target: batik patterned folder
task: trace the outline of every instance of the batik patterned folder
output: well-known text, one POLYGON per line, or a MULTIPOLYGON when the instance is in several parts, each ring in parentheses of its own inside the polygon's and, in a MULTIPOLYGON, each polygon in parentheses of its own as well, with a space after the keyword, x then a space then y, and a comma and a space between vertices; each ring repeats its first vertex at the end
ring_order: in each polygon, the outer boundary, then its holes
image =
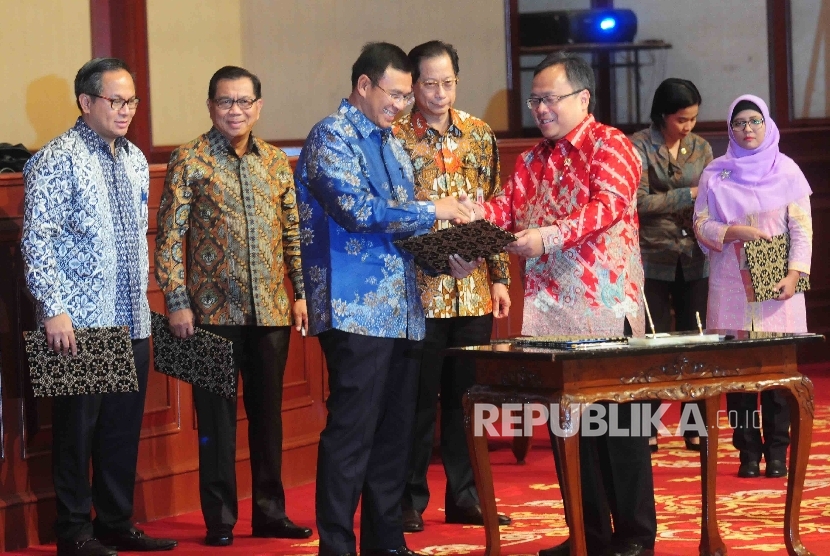
POLYGON ((47 344, 45 332, 41 330, 24 332, 24 340, 32 386, 36 397, 139 391, 130 335, 128 327, 97 327, 93 328, 78 328, 74 330, 78 355, 72 356, 58 354, 47 344))
POLYGON ((445 274, 450 274, 449 261, 449 255, 457 254, 468 261, 502 252, 505 246, 516 241, 516 237, 511 233, 504 230, 485 220, 477 220, 471 223, 452 227, 421 235, 395 241, 396 245, 410 252, 414 255, 416 263, 433 272, 445 274))
MULTIPOLYGON (((754 301, 759 302, 777 298, 780 292, 774 289, 775 285, 786 276, 788 269, 788 258, 790 242, 789 234, 786 233, 772 237, 772 241, 760 240, 745 242, 744 246, 746 254, 746 258, 752 287, 754 291, 754 301)), ((798 281, 796 287, 796 292, 804 292, 810 288, 809 277, 802 276, 798 281)))
POLYGON ((186 339, 177 338, 170 332, 168 319, 159 313, 151 312, 153 342, 154 362, 157 370, 170 376, 200 387, 226 398, 233 399, 237 392, 237 373, 233 358, 232 341, 197 327, 194 335, 186 339))

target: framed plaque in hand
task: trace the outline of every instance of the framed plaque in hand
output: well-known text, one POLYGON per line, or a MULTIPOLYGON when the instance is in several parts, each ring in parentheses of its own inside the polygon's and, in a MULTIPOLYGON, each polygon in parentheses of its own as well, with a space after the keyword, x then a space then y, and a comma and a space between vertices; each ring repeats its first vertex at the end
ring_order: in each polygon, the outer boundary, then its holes
MULTIPOLYGON (((744 244, 749 272, 756 302, 760 302, 777 298, 780 292, 774 289, 775 285, 787 275, 790 240, 789 234, 784 234, 773 236, 771 241, 761 240, 749 241, 744 244)), ((810 288, 809 277, 802 276, 797 282, 796 293, 805 291, 810 288)))
POLYGON ((506 245, 516 241, 516 237, 511 233, 504 230, 485 220, 477 220, 469 223, 395 241, 396 245, 412 253, 417 264, 435 273, 450 274, 449 261, 450 255, 457 254, 468 261, 502 252, 506 245))
POLYGON ((233 358, 232 341, 197 327, 194 335, 186 339, 177 338, 170 332, 168 317, 151 311, 154 363, 157 370, 167 375, 200 387, 229 399, 236 397, 237 391, 237 373, 233 358))
POLYGON ((138 391, 138 382, 130 335, 128 327, 96 327, 92 328, 78 328, 74 330, 78 355, 71 356, 58 354, 48 345, 44 330, 23 332, 31 381, 35 397, 40 397, 138 391))

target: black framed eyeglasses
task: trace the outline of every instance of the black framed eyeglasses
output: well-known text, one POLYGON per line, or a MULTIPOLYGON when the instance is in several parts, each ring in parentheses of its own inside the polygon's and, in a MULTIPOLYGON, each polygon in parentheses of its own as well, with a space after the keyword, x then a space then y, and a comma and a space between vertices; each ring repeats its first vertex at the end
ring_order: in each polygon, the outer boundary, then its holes
POLYGON ((119 98, 112 98, 95 94, 88 93, 89 96, 98 98, 109 101, 112 109, 118 111, 122 109, 126 105, 131 110, 135 110, 140 102, 140 99, 136 97, 127 100, 119 98))
POLYGON ((211 100, 215 106, 223 110, 230 110, 235 103, 241 110, 248 110, 255 104, 258 99, 243 98, 233 99, 225 97, 211 100))
POLYGON ((547 95, 543 97, 531 97, 527 99, 526 104, 529 109, 534 110, 538 108, 542 102, 549 108, 552 108, 564 99, 579 93, 587 89, 583 88, 564 95, 547 95))
POLYGON ((756 131, 764 125, 765 121, 763 118, 752 118, 748 120, 736 120, 731 122, 731 126, 732 130, 739 131, 745 130, 746 126, 749 125, 751 129, 756 131))

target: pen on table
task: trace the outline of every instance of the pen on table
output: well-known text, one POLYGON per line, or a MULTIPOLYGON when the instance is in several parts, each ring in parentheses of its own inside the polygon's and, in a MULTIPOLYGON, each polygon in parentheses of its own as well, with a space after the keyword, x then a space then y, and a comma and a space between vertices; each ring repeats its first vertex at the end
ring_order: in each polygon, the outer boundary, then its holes
POLYGON ((656 333, 653 322, 649 307, 647 302, 645 294, 643 294, 643 300, 646 313, 652 333, 652 337, 656 339, 656 333))
POLYGON ((701 321, 699 312, 696 312, 696 316, 697 326, 698 326, 700 335, 703 335, 703 329, 701 321))

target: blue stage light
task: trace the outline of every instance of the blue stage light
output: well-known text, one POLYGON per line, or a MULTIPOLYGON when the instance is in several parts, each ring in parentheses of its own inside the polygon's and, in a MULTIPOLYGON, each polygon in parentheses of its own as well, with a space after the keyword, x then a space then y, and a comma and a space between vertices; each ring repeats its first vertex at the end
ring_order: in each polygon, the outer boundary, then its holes
POLYGON ((616 26, 616 19, 609 17, 605 17, 607 18, 602 19, 599 25, 601 30, 607 32, 613 30, 616 26))
POLYGON ((524 47, 564 44, 632 42, 637 32, 637 17, 631 9, 605 9, 572 10, 524 13, 519 15, 519 35, 520 45, 524 47))

